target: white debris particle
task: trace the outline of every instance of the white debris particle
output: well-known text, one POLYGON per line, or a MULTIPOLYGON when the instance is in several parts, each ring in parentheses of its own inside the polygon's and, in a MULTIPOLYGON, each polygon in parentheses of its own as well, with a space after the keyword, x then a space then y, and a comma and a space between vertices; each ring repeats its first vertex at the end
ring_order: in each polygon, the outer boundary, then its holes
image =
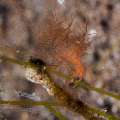
POLYGON ((91 39, 97 35, 97 31, 94 29, 90 29, 88 32, 90 42, 91 41, 93 40, 91 39))
POLYGON ((61 3, 61 6, 64 2, 64 0, 57 0, 60 5, 61 3))

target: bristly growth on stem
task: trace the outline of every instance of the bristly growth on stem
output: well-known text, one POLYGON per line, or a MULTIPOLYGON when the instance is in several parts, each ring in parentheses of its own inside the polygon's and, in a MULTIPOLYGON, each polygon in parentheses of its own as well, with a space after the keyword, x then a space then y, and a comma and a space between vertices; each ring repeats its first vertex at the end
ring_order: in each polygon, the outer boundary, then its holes
POLYGON ((41 44, 45 48, 50 52, 52 51, 54 58, 58 59, 56 60, 66 61, 71 64, 73 64, 74 74, 75 75, 80 76, 78 77, 83 78, 85 71, 84 65, 83 65, 81 61, 82 57, 88 46, 88 41, 85 39, 87 30, 86 28, 87 24, 81 22, 79 26, 81 27, 76 27, 76 21, 72 19, 72 17, 68 18, 69 19, 71 20, 67 20, 67 18, 66 18, 61 17, 63 16, 58 17, 56 12, 52 13, 53 14, 48 15, 48 17, 44 19, 43 25, 40 25, 40 28, 38 42, 38 49, 41 44))

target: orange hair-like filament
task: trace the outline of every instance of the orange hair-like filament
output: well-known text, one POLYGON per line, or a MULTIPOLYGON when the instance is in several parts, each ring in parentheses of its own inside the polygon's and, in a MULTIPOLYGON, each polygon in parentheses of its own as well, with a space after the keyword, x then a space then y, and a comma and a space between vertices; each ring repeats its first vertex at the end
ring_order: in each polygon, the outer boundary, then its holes
POLYGON ((85 73, 85 68, 80 59, 80 57, 77 53, 77 52, 74 48, 72 49, 68 49, 61 52, 61 57, 65 60, 74 65, 74 75, 80 77, 80 79, 82 79, 85 73))

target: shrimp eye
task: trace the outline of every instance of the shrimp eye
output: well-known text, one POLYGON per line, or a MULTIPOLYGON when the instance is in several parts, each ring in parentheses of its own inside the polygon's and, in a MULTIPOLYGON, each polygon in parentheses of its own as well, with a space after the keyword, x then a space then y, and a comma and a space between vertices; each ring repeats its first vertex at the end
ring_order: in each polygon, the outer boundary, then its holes
POLYGON ((40 59, 36 58, 32 58, 32 56, 29 61, 34 64, 40 66, 45 66, 46 65, 45 62, 40 59))
POLYGON ((45 61, 44 63, 43 60, 36 58, 31 57, 29 61, 34 64, 41 65, 45 65, 45 61))

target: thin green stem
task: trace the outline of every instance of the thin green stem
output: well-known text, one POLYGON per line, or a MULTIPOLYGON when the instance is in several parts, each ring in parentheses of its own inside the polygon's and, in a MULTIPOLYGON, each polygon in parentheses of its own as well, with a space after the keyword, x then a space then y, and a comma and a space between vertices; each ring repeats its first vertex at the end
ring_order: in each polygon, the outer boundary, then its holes
MULTIPOLYGON (((0 105, 4 105, 8 104, 9 105, 13 105, 28 106, 43 106, 47 107, 49 111, 54 113, 60 120, 66 120, 68 119, 59 112, 57 111, 52 107, 59 106, 61 106, 59 104, 51 102, 43 101, 38 101, 24 100, 12 100, 14 101, 6 100, 0 100, 0 105)), ((109 119, 107 120, 120 120, 120 119, 114 116, 107 114, 107 113, 96 108, 90 108, 91 113, 101 115, 99 116, 104 116, 104 117, 109 119)))
POLYGON ((85 89, 95 91, 101 94, 109 96, 118 100, 120 100, 120 95, 118 95, 114 93, 106 91, 102 88, 97 88, 92 86, 84 81, 80 81, 76 83, 75 86, 75 87, 79 87, 85 89))
POLYGON ((23 100, 12 100, 14 101, 6 100, 0 100, 0 105, 8 104, 9 105, 19 105, 23 106, 21 105, 32 106, 56 106, 59 104, 51 102, 39 101, 23 100))
POLYGON ((64 73, 57 71, 55 71, 57 70, 51 67, 47 67, 47 71, 50 72, 51 72, 61 77, 62 77, 67 80, 72 80, 74 78, 72 77, 64 74, 64 73))
POLYGON ((9 105, 13 105, 28 106, 45 106, 50 112, 54 113, 56 117, 60 120, 69 120, 64 116, 60 113, 61 112, 54 110, 56 109, 52 107, 57 106, 59 105, 56 103, 51 102, 47 102, 43 101, 45 102, 41 101, 37 101, 25 100, 12 100, 14 101, 6 100, 0 100, 0 105, 4 105, 8 104, 9 105))
POLYGON ((59 120, 68 120, 65 116, 61 114, 62 113, 57 110, 54 110, 56 109, 51 106, 46 106, 50 112, 54 113, 55 115, 55 117, 56 115, 59 120))
POLYGON ((36 65, 29 62, 22 61, 12 58, 11 58, 4 56, 0 56, 0 58, 3 62, 7 62, 20 65, 26 67, 36 67, 36 65))
POLYGON ((91 112, 92 110, 94 114, 95 113, 108 119, 109 120, 120 120, 118 117, 114 116, 109 114, 104 111, 101 110, 97 108, 91 108, 91 112))

